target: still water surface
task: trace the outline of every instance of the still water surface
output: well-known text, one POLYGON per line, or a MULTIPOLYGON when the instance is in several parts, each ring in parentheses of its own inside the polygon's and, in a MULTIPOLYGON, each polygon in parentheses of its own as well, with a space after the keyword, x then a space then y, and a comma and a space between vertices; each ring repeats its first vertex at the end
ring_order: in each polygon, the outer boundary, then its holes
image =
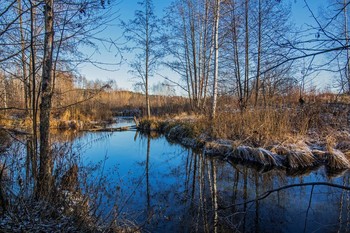
MULTIPOLYGON (((88 133, 76 139, 73 144, 81 152, 83 164, 100 164, 99 168, 95 172, 94 180, 104 177, 101 181, 105 187, 106 194, 101 201, 104 213, 107 214, 113 209, 118 218, 131 220, 142 226, 142 232, 350 232, 350 192, 327 186, 313 186, 296 187, 273 193, 266 198, 260 201, 245 202, 256 199, 266 192, 286 185, 310 182, 328 182, 349 186, 349 172, 337 178, 330 178, 323 167, 304 175, 287 175, 285 170, 274 170, 263 172, 241 165, 231 164, 218 158, 207 157, 202 153, 193 151, 176 144, 171 144, 163 137, 153 137, 149 135, 141 135, 133 131, 107 133, 88 133)), ((132 125, 131 119, 119 119, 119 123, 113 127, 132 125)))

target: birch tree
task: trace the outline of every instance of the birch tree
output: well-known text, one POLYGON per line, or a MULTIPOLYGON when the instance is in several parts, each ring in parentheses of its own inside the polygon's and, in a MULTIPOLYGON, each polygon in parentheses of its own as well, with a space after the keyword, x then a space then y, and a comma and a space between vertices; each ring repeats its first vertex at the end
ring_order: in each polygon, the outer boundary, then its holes
POLYGON ((218 73, 219 65, 219 38, 218 40, 219 34, 219 29, 220 9, 220 4, 221 0, 216 0, 215 3, 215 8, 214 27, 214 71, 213 88, 212 107, 211 119, 215 119, 216 113, 217 99, 218 77, 219 71, 218 73))
POLYGON ((130 64, 131 69, 130 71, 134 76, 140 80, 135 84, 138 86, 144 91, 145 95, 146 116, 149 118, 151 115, 151 110, 149 96, 149 78, 153 76, 158 64, 158 60, 163 56, 161 51, 158 48, 160 43, 158 19, 154 13, 154 8, 152 0, 144 0, 137 3, 144 9, 135 11, 135 18, 127 22, 121 21, 121 26, 124 30, 124 34, 126 41, 132 42, 133 45, 124 47, 127 52, 133 52, 136 54, 133 60, 130 64))
POLYGON ((279 2, 272 0, 263 1, 257 0, 232 0, 225 2, 226 12, 222 17, 222 26, 227 33, 223 38, 221 61, 222 67, 222 78, 225 82, 225 87, 229 93, 237 96, 239 109, 244 110, 255 91, 254 105, 258 105, 260 91, 270 87, 267 79, 271 80, 271 85, 274 86, 282 85, 282 80, 290 78, 289 70, 292 62, 288 62, 283 66, 272 68, 276 64, 290 54, 289 49, 285 45, 291 35, 289 22, 290 10, 287 3, 279 2), (228 83, 232 85, 230 89, 228 83))
POLYGON ((166 41, 164 44, 164 50, 167 52, 168 58, 164 65, 171 69, 182 77, 185 84, 180 87, 187 92, 193 110, 198 110, 203 109, 206 105, 209 90, 209 80, 212 73, 212 59, 214 50, 213 45, 213 40, 214 36, 213 31, 214 14, 213 9, 216 2, 207 0, 175 0, 172 4, 167 13, 165 24, 168 25, 167 30, 166 41))

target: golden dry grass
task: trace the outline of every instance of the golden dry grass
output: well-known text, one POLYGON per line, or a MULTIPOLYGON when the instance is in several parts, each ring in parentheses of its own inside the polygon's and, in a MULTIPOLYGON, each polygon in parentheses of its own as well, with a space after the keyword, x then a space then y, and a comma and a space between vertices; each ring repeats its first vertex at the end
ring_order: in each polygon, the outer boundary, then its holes
POLYGON ((316 166, 320 162, 318 158, 312 153, 312 151, 307 144, 303 141, 300 140, 295 143, 286 143, 278 145, 272 148, 271 150, 277 154, 285 156, 286 160, 286 166, 294 169, 301 168, 316 166))
POLYGON ((350 169, 350 163, 348 159, 341 151, 334 149, 329 153, 327 155, 327 166, 334 169, 350 169))
POLYGON ((283 161, 284 163, 283 157, 282 157, 267 150, 262 148, 254 148, 247 146, 238 146, 238 147, 234 149, 230 155, 230 157, 246 162, 250 162, 265 166, 283 167, 283 161))

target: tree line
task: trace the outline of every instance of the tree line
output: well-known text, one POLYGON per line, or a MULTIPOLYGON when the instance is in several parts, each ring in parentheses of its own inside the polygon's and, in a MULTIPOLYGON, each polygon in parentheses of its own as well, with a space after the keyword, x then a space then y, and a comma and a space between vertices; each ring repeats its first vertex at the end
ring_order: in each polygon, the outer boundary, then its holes
POLYGON ((257 106, 266 106, 270 100, 277 96, 289 95, 294 92, 299 92, 301 98, 306 86, 310 86, 314 76, 319 75, 321 71, 326 71, 330 81, 333 77, 337 84, 330 88, 341 93, 349 93, 348 18, 348 9, 349 2, 345 0, 329 1, 326 7, 319 14, 313 11, 306 0, 302 1, 311 19, 307 27, 299 29, 293 24, 291 8, 295 2, 279 0, 180 0, 171 1, 170 6, 165 9, 164 18, 155 16, 155 8, 151 0, 140 1, 140 9, 136 11, 133 19, 127 22, 122 21, 121 25, 124 30, 125 38, 134 43, 127 49, 138 53, 130 65, 132 73, 141 80, 137 85, 142 85, 147 97, 148 87, 148 78, 154 75, 160 67, 166 67, 179 75, 183 80, 179 83, 169 77, 163 77, 186 92, 193 110, 202 110, 211 105, 211 114, 215 115, 217 96, 229 95, 237 98, 237 106, 243 111, 248 105, 257 106))

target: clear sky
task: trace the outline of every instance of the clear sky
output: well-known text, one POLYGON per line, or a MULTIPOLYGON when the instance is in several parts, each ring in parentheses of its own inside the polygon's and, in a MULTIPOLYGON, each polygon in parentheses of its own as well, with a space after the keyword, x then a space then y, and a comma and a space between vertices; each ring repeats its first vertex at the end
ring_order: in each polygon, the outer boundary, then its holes
MULTIPOLYGON (((110 80, 115 80, 118 87, 122 89, 133 90, 133 84, 132 75, 128 73, 129 67, 125 60, 122 65, 104 66, 105 69, 110 69, 110 71, 100 69, 90 64, 81 65, 79 68, 80 73, 89 80, 94 80, 98 79, 103 81, 110 80)), ((286 0, 291 1, 292 7, 292 19, 298 28, 306 25, 304 24, 314 24, 314 21, 305 6, 304 0, 286 0)), ((134 13, 138 6, 138 0, 121 0, 119 4, 116 6, 119 10, 119 18, 125 21, 134 17, 134 13)), ((117 55, 117 50, 111 47, 110 52, 101 46, 100 54, 95 54, 94 57, 97 61, 112 63, 118 63, 120 59, 117 55)), ((119 21, 115 20, 111 26, 110 26, 104 31, 102 36, 113 39, 119 38, 122 34, 122 30, 118 27, 119 21)), ((161 17, 165 8, 170 5, 172 0, 153 0, 154 3, 156 14, 161 17)), ((327 0, 307 0, 308 3, 312 10, 317 14, 319 9, 322 5, 327 3, 327 0)), ((318 83, 318 85, 325 86, 330 83, 330 79, 323 77, 318 83)), ((163 79, 160 77, 155 77, 150 80, 150 87, 163 79)), ((132 56, 125 55, 125 58, 130 60, 132 56)), ((162 71, 171 75, 168 71, 162 71)))

